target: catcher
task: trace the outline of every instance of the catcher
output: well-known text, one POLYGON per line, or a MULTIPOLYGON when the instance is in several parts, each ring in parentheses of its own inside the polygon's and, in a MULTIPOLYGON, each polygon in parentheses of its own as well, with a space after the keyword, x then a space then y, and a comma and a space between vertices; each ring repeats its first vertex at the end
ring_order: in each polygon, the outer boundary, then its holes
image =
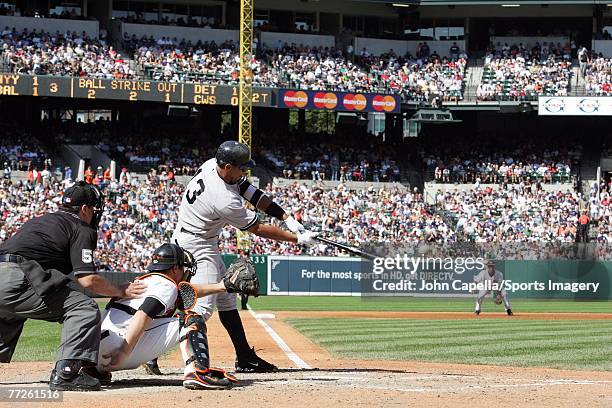
POLYGON ((231 265, 222 281, 215 284, 188 284, 195 271, 196 265, 191 253, 174 244, 166 243, 155 250, 151 264, 146 268, 151 272, 136 279, 146 282, 147 286, 146 292, 139 299, 111 299, 102 318, 99 365, 85 369, 87 373, 99 379, 102 385, 109 385, 111 378, 111 372, 135 368, 147 361, 159 356, 179 343, 182 357, 185 364, 183 385, 190 389, 229 388, 238 380, 221 369, 210 368, 210 363, 205 321, 202 316, 191 312, 198 297, 219 293, 241 293, 256 295, 259 290, 259 283, 254 269, 248 258, 240 258, 231 265))
MULTIPOLYGON (((513 315, 506 290, 502 289, 501 291, 491 290, 479 290, 474 313, 479 316, 481 312, 481 305, 487 294, 491 293, 491 296, 494 303, 498 305, 503 301, 506 313, 509 317, 513 315)), ((486 269, 481 271, 479 274, 474 277, 474 282, 479 283, 490 281, 497 284, 501 284, 504 280, 503 273, 495 268, 496 264, 493 260, 489 260, 486 265, 486 269)))

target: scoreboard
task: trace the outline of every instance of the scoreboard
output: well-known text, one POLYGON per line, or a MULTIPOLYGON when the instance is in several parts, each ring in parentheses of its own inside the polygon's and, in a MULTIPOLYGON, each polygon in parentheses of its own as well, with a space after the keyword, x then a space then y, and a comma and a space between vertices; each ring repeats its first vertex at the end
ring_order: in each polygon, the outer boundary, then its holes
MULTIPOLYGON (((0 73, 0 96, 60 97, 65 98, 99 100, 145 101, 172 104, 233 106, 239 105, 239 86, 202 83, 168 82, 142 80, 110 79, 83 77, 42 76, 7 73, 0 73)), ((252 94, 252 103, 255 107, 307 109, 337 111, 400 113, 401 99, 399 95, 376 93, 298 90, 254 87, 252 94)))
MULTIPOLYGON (((235 86, 199 83, 182 83, 139 80, 89 78, 69 77, 24 75, 7 73, 0 75, 0 94, 9 96, 60 97, 86 99, 107 99, 131 101, 144 101, 181 104, 238 106, 239 98, 239 87, 235 86)), ((276 90, 265 88, 253 88, 253 94, 252 98, 253 106, 266 107, 277 107, 276 90)))

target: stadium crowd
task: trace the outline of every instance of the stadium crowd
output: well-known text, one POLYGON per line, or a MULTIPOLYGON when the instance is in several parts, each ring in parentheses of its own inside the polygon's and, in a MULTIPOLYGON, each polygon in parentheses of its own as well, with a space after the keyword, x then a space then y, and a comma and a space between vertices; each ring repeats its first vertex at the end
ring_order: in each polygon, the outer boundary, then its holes
MULTIPOLYGON (((287 187, 268 186, 265 191, 307 227, 355 245, 382 242, 400 244, 409 242, 450 243, 465 238, 477 243, 500 243, 515 242, 542 243, 570 243, 576 241, 580 212, 580 198, 575 192, 550 193, 525 187, 515 187, 495 191, 490 188, 437 194, 435 208, 428 207, 419 191, 404 191, 394 188, 350 190, 341 184, 335 189, 325 190, 319 185, 308 187, 296 181, 287 187), (442 213, 452 214, 456 220, 455 227, 442 213)), ((140 271, 144 268, 143 260, 147 259, 159 244, 169 239, 175 225, 183 187, 168 176, 152 172, 145 178, 135 177, 128 172, 122 172, 117 181, 111 181, 105 188, 105 212, 100 224, 98 249, 95 256, 101 270, 140 271)), ((7 239, 28 219, 57 209, 61 199, 61 192, 71 181, 51 178, 50 182, 45 184, 36 180, 16 183, 4 179, 0 193, 0 240, 7 239)), ((274 242, 251 235, 250 254, 274 254, 342 255, 338 250, 320 244, 307 250, 293 244, 274 242)), ((609 184, 592 205, 599 205, 596 212, 591 209, 590 214, 598 227, 597 241, 612 243, 610 225, 612 213, 609 184)), ((238 253, 235 229, 226 227, 220 237, 220 249, 222 253, 238 253)))
POLYGON ((561 139, 557 139, 555 148, 550 148, 551 144, 541 139, 537 145, 533 140, 520 141, 518 134, 514 140, 505 143, 502 136, 496 137, 492 136, 479 138, 477 142, 466 140, 446 147, 442 144, 431 141, 421 150, 420 155, 423 165, 428 177, 439 183, 471 183, 482 184, 487 183, 502 184, 570 182, 572 174, 572 165, 580 160, 582 148, 579 144, 564 143, 561 139))
POLYGON ((301 179, 343 181, 400 181, 402 176, 398 160, 399 154, 392 146, 381 144, 381 139, 369 134, 369 143, 364 140, 354 141, 340 135, 331 135, 323 133, 278 132, 280 133, 260 135, 257 139, 266 140, 266 145, 275 147, 255 147, 254 152, 256 159, 279 176, 291 179, 301 179), (297 153, 294 146, 302 146, 297 153))
POLYGON ((487 50, 483 70, 483 78, 477 89, 476 97, 479 101, 500 100, 508 100, 521 101, 534 99, 539 95, 567 96, 571 73, 571 56, 572 50, 569 44, 563 46, 545 42, 541 44, 535 43, 531 48, 523 44, 513 45, 490 44, 487 50))
MULTIPOLYGON (((237 45, 231 40, 218 45, 213 41, 193 44, 189 41, 166 38, 155 39, 151 37, 138 39, 132 36, 123 40, 126 46, 135 50, 134 59, 136 63, 149 78, 156 80, 178 82, 193 82, 231 84, 237 84, 239 76, 239 55, 237 51, 237 45)), ((253 84, 257 86, 278 86, 278 77, 269 66, 254 58, 251 64, 253 75, 253 84)))
POLYGON ((8 167, 13 170, 25 171, 37 167, 42 170, 44 165, 51 166, 51 162, 42 146, 36 138, 22 127, 10 121, 2 121, 0 124, 0 133, 2 137, 0 141, 0 163, 2 163, 4 168, 8 167))
POLYGON ((463 99, 464 76, 467 63, 467 54, 457 54, 452 58, 442 58, 438 55, 421 52, 419 57, 415 58, 409 55, 403 58, 399 57, 392 51, 379 57, 362 57, 361 60, 374 78, 378 91, 387 91, 397 92, 407 100, 428 101, 435 97, 439 97, 442 101, 457 101, 463 99))
POLYGON ((600 55, 592 59, 592 63, 587 66, 584 79, 585 81, 585 88, 588 95, 599 96, 608 96, 612 95, 612 59, 604 57, 600 55))
MULTIPOLYGON (((239 75, 239 56, 236 44, 231 40, 218 45, 214 41, 194 43, 169 37, 154 38, 152 36, 139 38, 126 32, 123 39, 123 48, 128 50, 129 56, 124 57, 104 41, 74 32, 50 33, 24 29, 21 33, 6 26, 0 38, 1 56, 13 72, 22 74, 55 75, 102 78, 133 79, 141 75, 159 81, 237 84, 239 75)), ((401 94, 405 100, 428 101, 435 97, 445 101, 462 99, 463 86, 467 55, 453 51, 453 58, 441 57, 435 53, 419 52, 417 57, 398 55, 392 50, 380 56, 372 56, 365 49, 354 58, 335 48, 309 47, 298 44, 279 43, 275 46, 261 45, 251 63, 254 86, 295 87, 302 89, 360 92, 392 92, 401 94)))
MULTIPOLYGON (((267 145, 275 148, 253 146, 253 154, 256 162, 267 168, 273 176, 295 179, 350 181, 400 181, 402 177, 398 151, 373 135, 368 135, 370 141, 364 145, 364 139, 352 140, 339 135, 335 136, 324 133, 303 133, 293 132, 258 133, 256 140, 265 140, 267 145), (295 149, 297 145, 302 146, 297 154, 295 149)), ((147 172, 153 168, 159 173, 171 171, 174 175, 191 175, 197 170, 204 158, 213 157, 216 147, 210 138, 202 136, 202 129, 177 128, 174 123, 160 123, 153 121, 142 126, 139 130, 127 129, 113 129, 113 123, 108 120, 100 119, 86 123, 78 123, 46 120, 43 127, 53 136, 56 143, 92 144, 130 171, 147 172)))
POLYGON ((23 74, 46 75, 53 75, 115 79, 131 79, 136 77, 136 73, 130 65, 130 61, 114 50, 112 46, 106 45, 98 39, 91 38, 85 33, 70 32, 62 33, 50 33, 33 29, 19 32, 6 26, 0 34, 0 56, 9 66, 12 72, 23 74))
POLYGON ((496 242, 516 241, 572 243, 576 241, 579 212, 579 197, 572 191, 552 193, 526 187, 522 188, 514 187, 506 189, 494 190, 490 187, 463 191, 440 193, 436 195, 436 206, 457 216, 457 230, 462 231, 475 242, 496 242))

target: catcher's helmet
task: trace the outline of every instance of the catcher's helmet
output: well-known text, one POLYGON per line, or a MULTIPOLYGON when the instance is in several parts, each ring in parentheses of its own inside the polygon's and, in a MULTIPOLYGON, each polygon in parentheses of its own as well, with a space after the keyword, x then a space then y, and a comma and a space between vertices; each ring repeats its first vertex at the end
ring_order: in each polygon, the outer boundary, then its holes
POLYGON ((168 270, 169 269, 176 265, 184 267, 185 273, 182 280, 187 281, 195 274, 196 268, 196 263, 194 257, 189 251, 185 250, 178 245, 169 243, 164 243, 154 251, 152 258, 152 262, 147 266, 147 270, 159 272, 168 270))
POLYGON ((226 141, 221 144, 218 149, 215 157, 218 165, 221 166, 228 164, 241 167, 242 168, 255 168, 255 163, 251 158, 249 149, 247 145, 236 141, 226 141))

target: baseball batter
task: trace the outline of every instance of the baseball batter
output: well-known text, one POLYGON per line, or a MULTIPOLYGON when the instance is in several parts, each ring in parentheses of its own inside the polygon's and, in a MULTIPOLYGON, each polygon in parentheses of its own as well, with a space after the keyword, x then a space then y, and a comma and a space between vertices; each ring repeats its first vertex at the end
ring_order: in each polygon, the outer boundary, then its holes
MULTIPOLYGON (((151 273, 137 278, 146 284, 146 290, 142 297, 133 299, 114 299, 110 301, 102 318, 100 348, 98 366, 87 369, 87 373, 99 379, 102 385, 109 385, 111 378, 110 372, 135 368, 151 359, 156 358, 179 343, 182 357, 185 362, 183 385, 189 389, 228 388, 237 380, 220 369, 210 368, 208 344, 204 319, 199 315, 190 311, 179 312, 178 316, 174 315, 180 297, 177 285, 182 282, 188 282, 195 273, 195 262, 192 255, 177 245, 166 243, 157 248, 153 255, 153 261, 147 268, 151 273)), ((222 282, 211 285, 193 285, 196 291, 195 296, 204 296, 231 291, 239 291, 243 282, 248 279, 257 279, 254 269, 248 262, 239 259, 230 268, 229 273, 222 282)))
MULTIPOLYGON (((213 284, 219 282, 226 272, 218 247, 218 237, 223 227, 228 224, 243 231, 248 231, 264 238, 310 245, 315 242, 316 233, 304 231, 304 227, 259 189, 250 184, 245 175, 245 171, 254 166, 248 146, 234 141, 226 141, 220 145, 214 158, 207 161, 201 166, 187 186, 180 206, 177 226, 171 240, 191 252, 197 261, 197 272, 191 281, 198 284, 213 284), (285 223, 290 232, 273 225, 261 223, 256 212, 246 209, 242 200, 247 200, 258 210, 285 223)), ((236 304, 236 294, 222 293, 199 299, 195 311, 206 319, 210 318, 214 306, 218 308, 220 320, 230 336, 236 352, 236 372, 264 372, 275 371, 277 367, 258 357, 248 343, 236 304)))
MULTIPOLYGON (((506 290, 502 288, 500 291, 488 290, 480 290, 477 297, 475 309, 475 314, 478 315, 481 313, 481 305, 486 295, 490 293, 495 304, 499 304, 503 301, 506 313, 509 317, 513 315, 506 290)), ((487 267, 474 277, 474 282, 479 283, 483 283, 487 281, 501 285, 504 279, 502 272, 496 269, 495 261, 488 261, 486 265, 487 267)))

